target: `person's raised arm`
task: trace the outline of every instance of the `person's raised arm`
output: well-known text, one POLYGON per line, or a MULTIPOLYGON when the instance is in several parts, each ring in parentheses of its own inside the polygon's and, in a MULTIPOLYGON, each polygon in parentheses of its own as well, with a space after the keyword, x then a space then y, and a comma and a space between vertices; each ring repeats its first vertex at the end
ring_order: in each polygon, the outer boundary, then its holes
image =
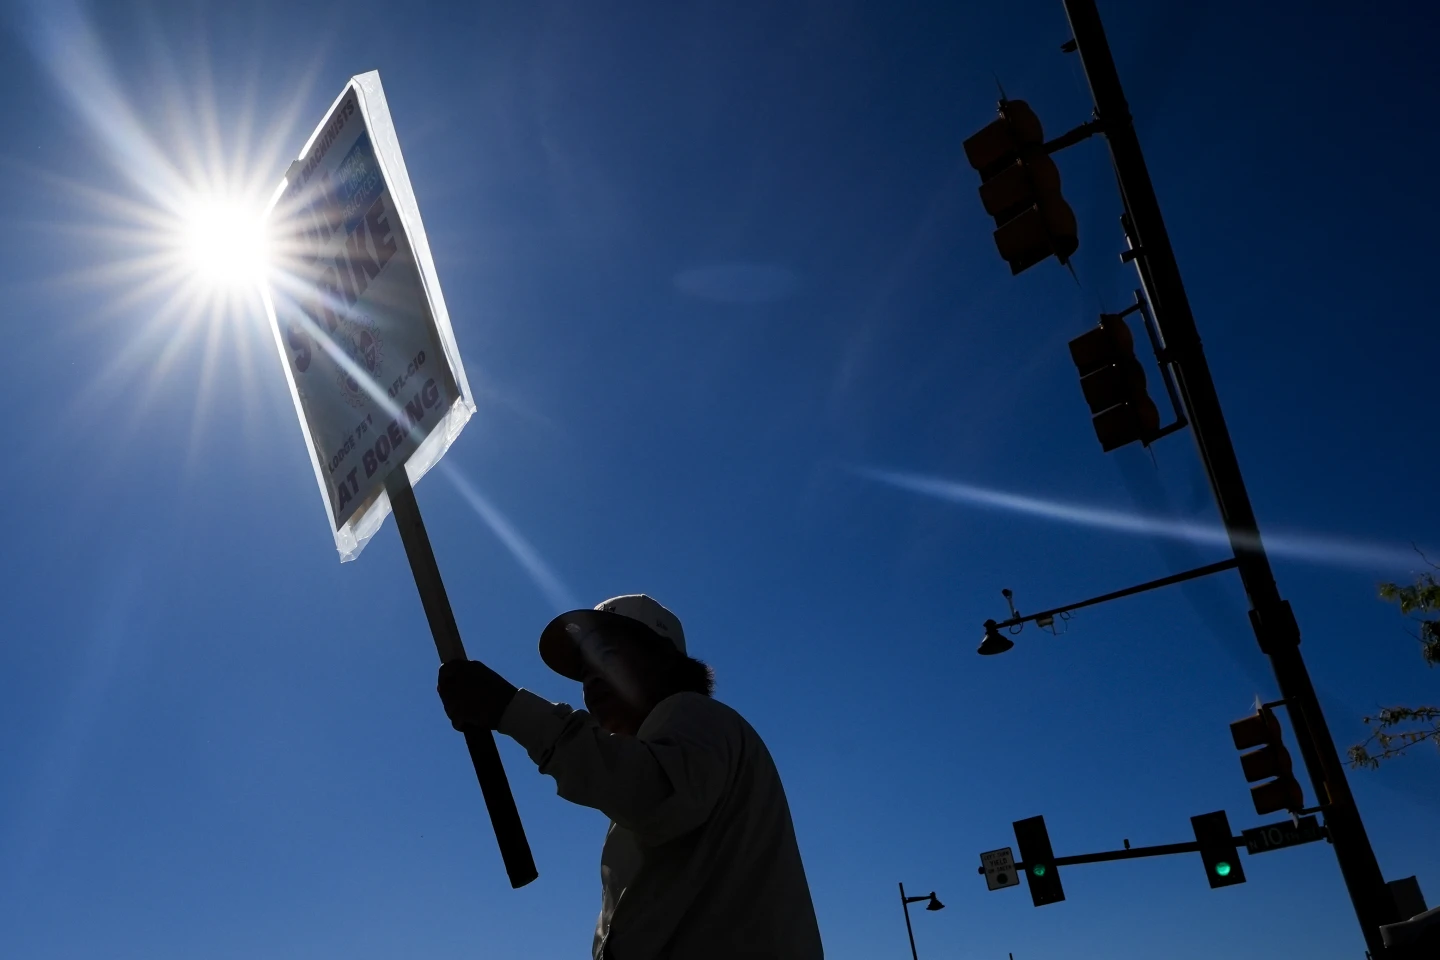
POLYGON ((555 778, 559 795, 570 801, 597 809, 650 845, 680 837, 704 823, 727 785, 731 768, 731 732, 706 696, 683 692, 667 699, 653 709, 635 737, 606 732, 587 712, 552 703, 522 689, 509 701, 496 729, 521 743, 542 772, 555 778))

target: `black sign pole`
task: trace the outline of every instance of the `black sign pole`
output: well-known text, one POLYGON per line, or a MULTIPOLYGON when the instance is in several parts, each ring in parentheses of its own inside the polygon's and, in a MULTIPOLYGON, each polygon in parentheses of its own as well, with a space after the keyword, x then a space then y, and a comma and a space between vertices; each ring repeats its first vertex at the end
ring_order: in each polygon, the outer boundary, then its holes
MULTIPOLYGON (((386 488, 401 537, 441 661, 467 660, 466 654, 407 472, 403 465, 388 474, 386 488)), ((508 876, 513 888, 518 888, 536 879, 538 873, 492 732, 467 730, 464 736, 491 820, 508 876)))

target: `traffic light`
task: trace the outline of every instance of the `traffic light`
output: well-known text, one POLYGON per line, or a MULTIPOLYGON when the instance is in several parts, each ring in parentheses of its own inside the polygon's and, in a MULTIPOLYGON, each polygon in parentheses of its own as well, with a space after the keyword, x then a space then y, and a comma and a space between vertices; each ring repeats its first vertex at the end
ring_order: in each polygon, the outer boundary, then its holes
POLYGON ((963 142, 966 157, 981 176, 980 194, 985 210, 998 224, 993 236, 1000 253, 1015 275, 1053 255, 1064 265, 1079 246, 1076 216, 1061 194, 1058 168, 1045 149, 1042 125, 1034 112, 1025 101, 1002 99, 999 103, 999 118, 963 142))
POLYGON ((1043 816, 1037 816, 1013 823, 1020 855, 1034 905, 1040 906, 1061 901, 1065 898, 1043 816))
POLYGON ((1191 817, 1192 824, 1206 871, 1207 879, 1211 888, 1227 886, 1247 882, 1233 839, 1227 817, 1224 810, 1191 817))
POLYGON ((1104 451, 1108 452, 1137 440, 1147 445, 1158 435, 1160 421, 1159 410, 1147 393, 1145 370, 1135 354, 1134 338, 1124 316, 1103 313, 1099 326, 1069 342, 1072 358, 1080 374, 1083 393, 1091 411, 1093 425, 1104 451))
POLYGON ((1298 811, 1303 808, 1303 790, 1293 774, 1291 756, 1282 743, 1282 732, 1278 719, 1269 707, 1260 707, 1254 715, 1232 723, 1230 727, 1235 748, 1250 751, 1241 755, 1241 763, 1247 782, 1266 781, 1250 788, 1256 812, 1263 815, 1281 810, 1298 811))

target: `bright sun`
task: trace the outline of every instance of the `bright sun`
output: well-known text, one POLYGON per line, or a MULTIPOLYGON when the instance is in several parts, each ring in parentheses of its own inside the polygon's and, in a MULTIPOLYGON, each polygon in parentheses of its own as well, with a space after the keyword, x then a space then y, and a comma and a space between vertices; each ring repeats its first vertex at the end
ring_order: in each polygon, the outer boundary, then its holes
POLYGON ((258 212, 239 203, 220 200, 194 202, 185 215, 183 245, 186 256, 203 281, 214 288, 248 286, 261 281, 269 260, 263 219, 258 212))

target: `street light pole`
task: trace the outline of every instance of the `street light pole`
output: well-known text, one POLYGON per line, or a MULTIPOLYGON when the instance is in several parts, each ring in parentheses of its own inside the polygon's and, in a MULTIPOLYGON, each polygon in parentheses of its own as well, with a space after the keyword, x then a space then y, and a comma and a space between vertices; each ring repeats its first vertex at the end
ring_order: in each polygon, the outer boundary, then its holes
POLYGON ((1398 919, 1298 646, 1301 634, 1289 604, 1280 595, 1263 545, 1176 261, 1094 0, 1063 0, 1077 48, 1094 98, 1096 117, 1108 141, 1125 208, 1125 225, 1133 257, 1165 343, 1168 361, 1173 365, 1202 459, 1238 564, 1238 571, 1251 605, 1250 620, 1262 651, 1269 657, 1319 803, 1324 806, 1327 827, 1370 954, 1378 959, 1387 953, 1378 927, 1398 919))
POLYGON ((902 903, 910 946, 912 953, 912 960, 918 960, 910 917, 908 911, 910 900, 906 898, 902 882, 899 884, 900 896, 902 903))
POLYGON ((899 883, 899 889, 912 955, 912 960, 918 960, 908 908, 911 903, 922 901, 929 901, 926 908, 929 911, 937 911, 943 909, 943 905, 938 899, 933 891, 926 895, 907 897, 904 891, 903 883, 899 883))

